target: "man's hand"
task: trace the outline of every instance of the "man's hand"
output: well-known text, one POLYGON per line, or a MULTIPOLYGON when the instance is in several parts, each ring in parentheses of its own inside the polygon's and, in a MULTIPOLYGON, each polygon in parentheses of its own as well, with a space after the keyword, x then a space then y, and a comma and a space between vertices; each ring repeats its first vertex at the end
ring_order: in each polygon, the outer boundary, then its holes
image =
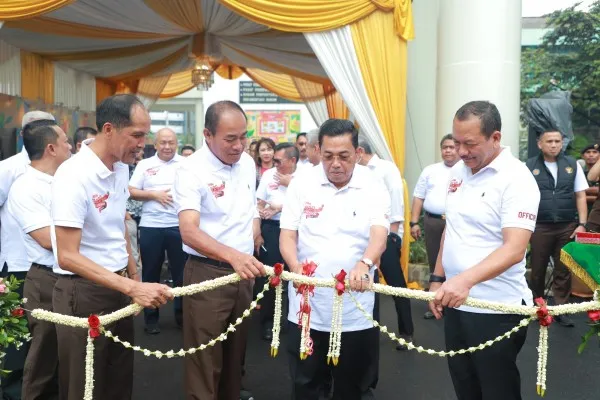
POLYGON ((274 176, 275 181, 280 185, 285 187, 289 186, 290 183, 293 177, 292 175, 281 174, 277 171, 274 176))
POLYGON ((278 206, 269 203, 269 207, 264 208, 261 210, 259 210, 259 214, 262 220, 263 219, 272 219, 273 217, 274 216, 280 212, 281 212, 281 208, 278 206))
POLYGON ((458 275, 443 283, 436 292, 434 303, 439 306, 445 307, 456 308, 461 306, 469 295, 469 292, 472 287, 462 276, 458 275))
POLYGON ((257 255, 258 253, 259 255, 260 249, 264 244, 264 240, 261 234, 259 234, 254 237, 254 249, 257 255))
MULTIPOLYGON (((432 313, 435 317, 438 320, 443 318, 443 308, 441 305, 437 305, 434 300, 433 300, 429 302, 429 308, 432 313)), ((435 292, 441 287, 442 283, 438 282, 431 282, 429 287, 429 291, 431 292, 435 292)))
POLYGON ((356 291, 363 292, 367 289, 371 287, 373 280, 369 272, 369 267, 365 264, 359 261, 355 266, 350 272, 349 277, 350 285, 351 289, 356 291))
POLYGON ((155 191, 154 194, 154 200, 158 202, 165 207, 168 207, 173 201, 172 195, 170 193, 169 195, 170 189, 166 189, 166 190, 159 191, 155 191))
POLYGON ((419 225, 417 224, 418 225, 414 225, 410 230, 411 236, 416 240, 418 240, 420 238, 421 234, 421 229, 419 225))
POLYGON ((263 264, 254 257, 250 255, 233 250, 237 253, 230 262, 230 263, 237 274, 243 279, 251 279, 255 277, 264 276, 266 275, 263 264))
POLYGON ((579 225, 573 232, 570 237, 571 239, 575 237, 577 232, 585 233, 586 231, 585 227, 580 225, 579 225))
POLYGON ((174 299, 169 287, 165 285, 156 283, 143 283, 136 281, 130 291, 129 295, 134 302, 145 308, 157 308, 167 303, 167 301, 174 299))

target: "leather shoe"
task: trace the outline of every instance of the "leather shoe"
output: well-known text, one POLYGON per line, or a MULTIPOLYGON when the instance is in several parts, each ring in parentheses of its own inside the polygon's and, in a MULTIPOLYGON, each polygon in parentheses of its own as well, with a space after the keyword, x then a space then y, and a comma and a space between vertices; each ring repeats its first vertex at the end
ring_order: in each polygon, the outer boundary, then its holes
POLYGON ((574 327, 575 325, 573 320, 567 316, 565 315, 558 315, 560 316, 555 316, 554 318, 558 324, 564 327, 574 327))
MULTIPOLYGON (((408 349, 409 348, 405 345, 399 344, 396 346, 396 350, 399 351, 407 351, 408 349)), ((402 338, 407 342, 412 342, 413 340, 412 336, 406 335, 400 335, 398 336, 402 338)))
POLYGON ((144 327, 144 331, 148 334, 153 335, 159 334, 161 332, 159 327, 158 324, 149 324, 144 327))
POLYGON ((430 311, 428 311, 424 314, 423 318, 426 319, 433 319, 435 318, 434 314, 430 311))

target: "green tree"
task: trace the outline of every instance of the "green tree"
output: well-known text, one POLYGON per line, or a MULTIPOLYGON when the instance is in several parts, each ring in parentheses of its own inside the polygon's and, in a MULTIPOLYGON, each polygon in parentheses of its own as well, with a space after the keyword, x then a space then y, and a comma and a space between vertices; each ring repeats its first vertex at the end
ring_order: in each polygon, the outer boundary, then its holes
POLYGON ((572 92, 571 102, 574 108, 573 123, 576 139, 573 143, 573 152, 577 152, 582 147, 592 140, 597 140, 600 122, 600 0, 593 3, 588 10, 577 10, 579 3, 563 10, 555 11, 547 16, 547 26, 552 29, 545 35, 541 44, 538 48, 522 50, 521 81, 521 108, 523 117, 528 100, 539 96, 549 91, 562 89, 572 92), (583 136, 588 140, 584 140, 576 136, 583 136))

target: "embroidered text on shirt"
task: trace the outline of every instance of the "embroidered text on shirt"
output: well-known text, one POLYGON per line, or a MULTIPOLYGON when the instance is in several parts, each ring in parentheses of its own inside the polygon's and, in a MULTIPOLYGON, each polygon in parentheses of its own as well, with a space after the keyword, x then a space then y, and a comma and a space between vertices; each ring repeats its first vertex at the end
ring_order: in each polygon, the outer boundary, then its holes
POLYGON ((109 197, 109 192, 105 193, 107 194, 101 195, 93 195, 92 199, 95 207, 97 208, 99 212, 101 212, 105 209, 107 208, 107 201, 109 197))
POLYGON ((307 219, 308 218, 315 218, 319 217, 320 214, 324 207, 324 205, 319 206, 321 207, 316 207, 311 204, 312 203, 306 202, 305 202, 303 211, 307 219))
POLYGON ((226 183, 222 181, 221 184, 218 185, 214 184, 208 184, 209 187, 215 198, 218 198, 224 196, 225 184, 226 183))

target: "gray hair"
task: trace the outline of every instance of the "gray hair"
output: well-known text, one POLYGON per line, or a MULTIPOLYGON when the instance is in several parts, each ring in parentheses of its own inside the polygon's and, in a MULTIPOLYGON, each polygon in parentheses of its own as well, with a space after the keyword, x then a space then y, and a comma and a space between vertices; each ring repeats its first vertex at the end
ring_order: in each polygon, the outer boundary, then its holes
POLYGON ((318 144, 319 136, 319 128, 308 131, 306 134, 307 144, 310 145, 314 145, 318 144))
POLYGON ((369 154, 373 154, 373 151, 371 146, 367 139, 364 136, 360 135, 358 141, 358 146, 364 149, 365 153, 371 155, 369 154))

